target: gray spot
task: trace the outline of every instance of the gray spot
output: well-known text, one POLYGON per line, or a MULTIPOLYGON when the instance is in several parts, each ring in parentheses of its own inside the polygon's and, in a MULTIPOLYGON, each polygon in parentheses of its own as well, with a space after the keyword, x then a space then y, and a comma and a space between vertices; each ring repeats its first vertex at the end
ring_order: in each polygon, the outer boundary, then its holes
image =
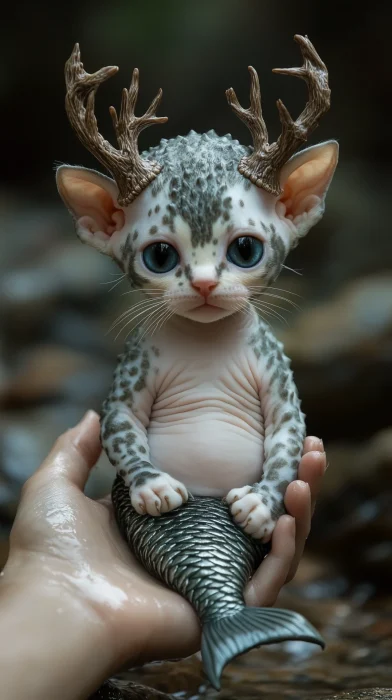
POLYGON ((164 168, 153 184, 159 182, 169 186, 169 198, 175 203, 177 212, 189 225, 191 232, 191 243, 193 247, 202 246, 211 241, 213 225, 231 205, 231 197, 224 197, 228 186, 243 181, 250 184, 237 170, 238 163, 242 156, 251 154, 251 149, 243 146, 228 136, 220 137, 212 131, 205 134, 198 134, 191 132, 185 137, 181 136, 161 143, 147 152, 147 158, 157 160, 164 168))
POLYGON ((122 268, 127 274, 128 279, 130 280, 131 284, 134 288, 140 288, 144 286, 148 280, 135 272, 134 263, 136 252, 133 248, 131 238, 131 234, 129 233, 124 244, 120 249, 121 261, 119 261, 122 268))
POLYGON ((159 472, 155 471, 143 471, 136 477, 132 485, 136 487, 140 487, 140 486, 144 485, 147 480, 156 478, 160 475, 159 472))
POLYGON ((281 271, 283 264, 288 252, 286 249, 283 239, 276 233, 275 227, 271 223, 270 228, 271 232, 270 243, 270 254, 265 264, 266 274, 266 280, 267 284, 276 279, 281 271))
POLYGON ((227 269, 227 266, 225 262, 221 262, 215 269, 219 280, 224 270, 227 269))
POLYGON ((184 273, 186 278, 191 282, 192 280, 192 273, 191 266, 188 264, 187 264, 184 269, 184 273))

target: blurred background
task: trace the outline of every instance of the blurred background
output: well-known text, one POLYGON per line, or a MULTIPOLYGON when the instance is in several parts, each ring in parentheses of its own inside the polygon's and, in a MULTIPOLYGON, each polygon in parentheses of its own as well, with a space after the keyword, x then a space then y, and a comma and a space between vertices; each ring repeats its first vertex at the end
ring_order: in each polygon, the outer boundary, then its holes
MULTIPOLYGON (((65 118, 63 68, 75 42, 80 41, 85 67, 90 73, 105 65, 120 65, 120 72, 100 89, 95 106, 101 132, 113 138, 108 106, 119 105, 121 88, 129 83, 133 67, 140 68, 139 114, 162 86, 164 95, 160 113, 170 116, 168 124, 142 133, 142 148, 190 130, 229 133, 248 144, 248 133, 226 104, 225 89, 233 85, 242 104, 248 105, 249 87, 247 65, 254 64, 260 75, 264 113, 272 141, 280 132, 275 100, 280 96, 294 116, 302 110, 308 93, 301 81, 271 74, 271 68, 300 65, 300 50, 293 40, 294 33, 308 34, 329 69, 333 104, 309 143, 336 137, 340 143, 340 163, 328 195, 325 217, 286 261, 296 272, 284 271, 279 286, 295 295, 300 312, 281 299, 286 321, 273 325, 290 354, 310 433, 322 437, 328 452, 329 468, 305 556, 296 581, 287 588, 283 602, 304 612, 325 633, 330 645, 324 656, 305 650, 301 658, 288 648, 264 653, 263 661, 251 654, 241 659, 231 682, 242 686, 221 697, 258 697, 261 686, 252 665, 263 663, 270 695, 289 698, 325 697, 344 688, 392 686, 392 512, 392 240, 391 225, 390 30, 392 14, 389 4, 375 1, 362 9, 335 0, 323 5, 306 0, 199 0, 195 2, 168 0, 94 2, 70 0, 66 3, 9 3, 1 30, 0 94, 3 129, 0 187, 0 519, 1 562, 5 561, 8 536, 22 483, 34 471, 59 433, 78 421, 87 408, 100 409, 124 338, 107 331, 127 302, 125 282, 112 289, 117 271, 113 263, 77 242, 72 223, 56 192, 53 164, 63 162, 101 168, 83 149, 65 118), (289 669, 287 677, 274 677, 277 662, 289 669)), ((98 496, 109 489, 114 473, 103 456, 88 485, 90 495, 98 496)), ((161 682, 155 668, 153 683, 161 682)))

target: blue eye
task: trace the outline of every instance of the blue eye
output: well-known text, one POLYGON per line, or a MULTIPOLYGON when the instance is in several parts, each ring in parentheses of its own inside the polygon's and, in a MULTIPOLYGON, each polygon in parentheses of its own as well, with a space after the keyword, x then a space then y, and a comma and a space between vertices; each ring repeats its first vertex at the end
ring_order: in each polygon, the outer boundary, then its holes
POLYGON ((242 268, 249 268, 255 266, 262 259, 264 251, 264 245, 262 241, 256 238, 249 236, 241 236, 234 240, 229 246, 227 252, 227 257, 229 261, 242 268))
POLYGON ((151 271, 157 273, 165 273, 173 269, 178 264, 179 256, 175 248, 170 244, 161 242, 157 242, 146 247, 143 252, 143 260, 147 268, 151 271))

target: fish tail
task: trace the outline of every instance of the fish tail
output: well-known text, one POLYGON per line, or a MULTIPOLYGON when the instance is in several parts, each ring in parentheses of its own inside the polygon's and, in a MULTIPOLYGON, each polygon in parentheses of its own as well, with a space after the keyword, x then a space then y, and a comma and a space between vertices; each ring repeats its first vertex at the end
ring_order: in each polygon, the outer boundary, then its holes
POLYGON ((215 689, 219 690, 221 673, 225 665, 238 655, 260 645, 291 640, 299 640, 319 644, 321 648, 325 646, 324 641, 315 628, 301 615, 295 612, 276 608, 259 608, 245 607, 239 611, 229 616, 209 620, 203 625, 201 649, 204 669, 210 682, 215 689))

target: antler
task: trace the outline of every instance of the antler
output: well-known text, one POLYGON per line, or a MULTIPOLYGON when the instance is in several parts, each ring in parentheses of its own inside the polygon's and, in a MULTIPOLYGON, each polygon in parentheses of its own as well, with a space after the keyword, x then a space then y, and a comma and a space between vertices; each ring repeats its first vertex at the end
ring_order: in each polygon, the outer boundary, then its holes
POLYGON ((260 87, 257 73, 253 67, 249 67, 251 77, 250 100, 250 109, 244 109, 240 104, 233 89, 227 89, 226 94, 229 104, 235 113, 247 126, 252 134, 254 150, 250 156, 244 156, 240 161, 238 169, 244 176, 260 187, 277 196, 282 193, 279 177, 281 168, 302 143, 306 141, 311 131, 317 127, 319 118, 330 108, 330 90, 328 84, 328 70, 307 36, 295 35, 294 39, 299 43, 304 61, 303 66, 298 68, 274 69, 272 72, 299 77, 307 82, 309 93, 309 99, 301 115, 294 121, 282 101, 277 101, 282 130, 278 140, 272 144, 268 144, 268 132, 262 114, 260 87))
POLYGON ((79 45, 75 44, 73 51, 65 66, 65 78, 67 90, 65 104, 68 117, 81 142, 112 174, 118 186, 119 192, 118 202, 122 207, 127 205, 161 172, 162 166, 151 160, 143 160, 138 153, 138 136, 143 129, 151 125, 165 123, 168 117, 156 117, 155 112, 161 100, 162 91, 161 89, 143 116, 136 118, 134 111, 138 95, 139 79, 139 69, 134 69, 130 88, 123 90, 119 119, 114 107, 109 107, 117 139, 119 150, 115 149, 98 131, 97 122, 94 112, 95 95, 99 86, 118 71, 118 67, 112 66, 103 68, 92 74, 86 73, 81 62, 79 45))

